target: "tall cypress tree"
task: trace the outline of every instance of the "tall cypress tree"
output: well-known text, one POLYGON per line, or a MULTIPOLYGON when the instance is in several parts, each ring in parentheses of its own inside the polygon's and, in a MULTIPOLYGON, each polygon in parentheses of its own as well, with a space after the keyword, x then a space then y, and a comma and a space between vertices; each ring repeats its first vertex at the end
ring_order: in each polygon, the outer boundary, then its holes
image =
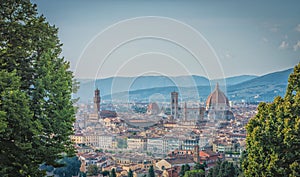
POLYGON ((155 177, 155 174, 153 165, 151 165, 148 171, 148 177, 155 177))
POLYGON ((116 173, 116 171, 114 167, 111 171, 109 176, 112 177, 116 177, 117 176, 116 173))
POLYGON ((243 167, 245 176, 299 176, 300 166, 299 162, 300 156, 300 78, 300 63, 294 68, 294 72, 289 77, 287 90, 284 98, 276 97, 273 103, 261 103, 258 107, 258 114, 250 120, 246 127, 247 131, 246 143, 247 147, 247 156, 243 163, 243 167))
POLYGON ((133 172, 130 168, 127 175, 129 177, 133 177, 133 172))
POLYGON ((58 166, 55 161, 61 157, 62 153, 73 154, 74 150, 73 145, 69 137, 73 133, 72 126, 75 120, 75 112, 71 98, 71 94, 73 90, 73 78, 72 73, 69 69, 69 64, 60 56, 61 52, 61 45, 57 36, 58 30, 55 26, 50 25, 43 16, 38 16, 36 5, 31 4, 30 0, 0 0, 1 7, 0 12, 0 68, 1 74, 6 77, 1 77, 3 85, 1 83, 0 114, 0 144, 1 148, 0 155, 1 176, 42 176, 43 172, 38 169, 40 164, 45 163, 51 165, 58 166), (21 164, 17 163, 22 160, 21 164))

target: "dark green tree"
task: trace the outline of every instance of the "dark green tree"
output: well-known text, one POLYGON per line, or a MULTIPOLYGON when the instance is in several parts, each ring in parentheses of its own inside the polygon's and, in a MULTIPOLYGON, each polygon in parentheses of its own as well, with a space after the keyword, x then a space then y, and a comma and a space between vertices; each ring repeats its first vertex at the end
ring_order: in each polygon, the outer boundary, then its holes
POLYGON ((39 121, 35 121, 33 118, 33 113, 30 109, 30 102, 29 98, 26 93, 22 92, 20 89, 21 86, 20 77, 16 76, 15 72, 10 73, 4 70, 0 70, 0 120, 2 121, 1 126, 0 141, 1 145, 0 156, 0 176, 27 176, 31 174, 39 174, 38 168, 32 168, 32 164, 38 165, 34 155, 33 142, 35 138, 39 135, 39 131, 40 125, 39 121))
POLYGON ((0 115, 0 145, 1 149, 0 154, 0 176, 42 176, 46 173, 38 168, 41 164, 52 165, 58 168, 57 160, 61 158, 64 152, 70 155, 74 155, 74 147, 69 137, 73 132, 72 126, 75 120, 75 112, 71 95, 74 90, 72 73, 69 69, 69 63, 60 57, 61 51, 61 45, 57 35, 58 29, 48 23, 44 17, 37 14, 37 8, 28 0, 0 0, 1 7, 0 10, 0 70, 2 75, 1 82, 0 115))
POLYGON ((239 162, 239 177, 244 177, 244 169, 242 168, 243 166, 243 162, 246 161, 247 157, 247 152, 244 150, 241 154, 241 156, 239 162))
POLYGON ((206 163, 200 164, 201 163, 196 163, 193 169, 196 170, 200 170, 200 169, 204 171, 205 171, 205 167, 207 167, 206 163))
POLYGON ((247 133, 246 141, 247 149, 247 157, 243 162, 243 167, 245 176, 300 176, 300 166, 299 162, 300 156, 300 81, 300 63, 294 68, 294 72, 289 77, 286 93, 284 98, 278 97, 274 99, 274 102, 268 104, 266 103, 261 103, 258 107, 258 113, 249 122, 246 127, 247 133))
POLYGON ((178 174, 182 177, 185 175, 185 172, 190 170, 190 166, 187 164, 181 166, 180 174, 178 174))
POLYGON ((185 165, 182 165, 180 171, 179 176, 182 177, 184 176, 185 172, 185 165))
POLYGON ((233 164, 233 163, 226 161, 221 162, 219 161, 214 167, 210 169, 208 173, 208 177, 235 177, 239 176, 239 171, 238 167, 233 164))
POLYGON ((81 163, 78 159, 78 157, 74 156, 76 157, 65 157, 59 162, 65 165, 64 167, 56 168, 54 172, 54 174, 55 174, 61 177, 68 177, 77 176, 79 174, 81 163))
POLYGON ((185 171, 189 171, 190 170, 190 166, 187 164, 185 164, 185 169, 184 167, 185 171))
POLYGON ((102 153, 103 151, 103 149, 98 149, 94 152, 98 152, 102 153))
MULTIPOLYGON (((18 83, 19 85, 19 79, 20 78, 16 77, 15 73, 9 73, 5 71, 0 70, 0 96, 6 92, 12 91, 14 90, 18 90, 19 88, 18 83)), ((7 110, 5 110, 2 108, 3 102, 1 98, 0 103, 1 108, 0 111, 0 133, 5 132, 6 129, 8 125, 7 114, 7 110)), ((3 138, 2 134, 0 134, 2 139, 3 138)), ((1 142, 1 139, 0 140, 1 142)))
POLYGON ((82 172, 79 172, 79 177, 86 177, 87 176, 86 173, 82 172))
POLYGON ((112 177, 116 177, 116 172, 114 167, 111 171, 109 176, 112 177))
POLYGON ((155 174, 153 165, 151 165, 148 171, 148 177, 155 177, 155 174))
POLYGON ((133 177, 133 172, 130 168, 127 175, 127 177, 133 177))
POLYGON ((193 169, 197 170, 201 169, 201 164, 200 163, 196 163, 193 169))
POLYGON ((42 164, 40 167, 41 170, 45 170, 45 171, 50 173, 53 172, 54 172, 55 168, 53 166, 42 164))
POLYGON ((109 173, 111 172, 104 170, 106 171, 102 171, 101 174, 104 176, 109 176, 109 173))
POLYGON ((186 171, 184 177, 205 177, 205 171, 201 169, 196 170, 186 171))
POLYGON ((99 167, 98 169, 97 165, 92 164, 88 166, 87 173, 88 176, 94 176, 99 174, 99 167))

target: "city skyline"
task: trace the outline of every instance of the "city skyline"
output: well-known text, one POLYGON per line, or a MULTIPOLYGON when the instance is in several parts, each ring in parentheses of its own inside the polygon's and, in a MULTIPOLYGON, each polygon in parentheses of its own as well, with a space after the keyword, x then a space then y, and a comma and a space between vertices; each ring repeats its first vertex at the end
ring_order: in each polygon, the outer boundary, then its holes
POLYGON ((68 0, 60 1, 10 0, 1 2, 1 22, 0 119, 0 143, 1 149, 0 176, 98 176, 131 177, 145 176, 152 177, 183 177, 198 176, 202 177, 253 176, 299 176, 300 166, 299 132, 300 122, 299 111, 300 99, 300 15, 299 2, 293 0, 286 2, 275 0, 270 3, 266 1, 208 0, 166 0, 160 1, 132 0, 128 1, 68 0))
POLYGON ((300 13, 298 7, 299 2, 293 1, 289 3, 278 1, 270 3, 257 1, 245 2, 229 1, 223 2, 195 1, 183 2, 177 1, 173 2, 167 1, 151 3, 144 1, 135 1, 123 2, 119 1, 109 2, 104 1, 98 2, 93 0, 86 4, 82 1, 54 1, 48 2, 32 1, 37 4, 39 13, 44 15, 51 24, 59 28, 59 36, 63 45, 62 55, 71 63, 71 67, 77 78, 103 78, 119 76, 166 75, 166 76, 199 75, 212 79, 244 75, 261 75, 294 67, 300 61, 300 13), (153 28, 148 26, 152 24, 153 28))

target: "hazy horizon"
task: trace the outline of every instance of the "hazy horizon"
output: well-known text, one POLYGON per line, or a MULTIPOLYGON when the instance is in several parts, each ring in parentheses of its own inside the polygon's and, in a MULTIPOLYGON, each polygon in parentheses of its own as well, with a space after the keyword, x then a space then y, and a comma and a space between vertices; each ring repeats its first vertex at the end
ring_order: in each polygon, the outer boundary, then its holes
MULTIPOLYGON (((260 75, 253 75, 245 74, 230 76, 223 78, 215 78, 210 80, 218 80, 232 78, 236 77, 247 76, 252 77, 250 76, 259 77, 266 75, 278 72, 288 71, 286 70, 294 69, 292 68, 288 68, 286 69, 280 70, 272 72, 265 73, 260 75)), ((109 77, 99 78, 75 78, 77 79, 82 80, 86 80, 103 79, 108 79, 116 77, 123 78, 132 78, 141 77, 139 76, 107 76, 109 77)), ((158 75, 143 75, 143 77, 153 77, 157 76, 168 77, 172 77, 176 78, 177 77, 181 77, 192 76, 203 77, 207 79, 208 79, 208 78, 202 75, 196 75, 192 74, 194 75, 182 75, 174 76, 158 75)))

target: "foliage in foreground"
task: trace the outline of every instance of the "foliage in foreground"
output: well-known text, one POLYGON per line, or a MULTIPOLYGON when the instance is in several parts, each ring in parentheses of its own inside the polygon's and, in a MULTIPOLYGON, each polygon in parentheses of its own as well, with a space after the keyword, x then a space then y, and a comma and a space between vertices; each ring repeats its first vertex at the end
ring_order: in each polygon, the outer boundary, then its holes
POLYGON ((69 71, 69 63, 60 57, 61 51, 61 45, 57 36, 57 28, 49 24, 43 16, 38 16, 36 6, 31 4, 30 0, 23 0, 19 1, 15 0, 0 0, 0 29, 1 33, 0 38, 0 148, 0 176, 44 176, 45 172, 39 169, 40 164, 51 165, 55 167, 60 167, 56 160, 61 158, 64 152, 72 156, 74 153, 73 145, 69 137, 73 132, 72 126, 75 120, 75 112, 71 98, 71 94, 73 91, 73 79, 72 72, 69 71))
POLYGON ((247 158, 244 159, 243 166, 245 176, 281 176, 285 177, 292 176, 300 176, 300 138, 299 140, 300 134, 300 63, 294 68, 294 72, 289 77, 286 93, 284 98, 276 97, 273 103, 261 103, 258 107, 258 114, 250 120, 246 128, 247 132, 246 142, 247 148, 247 158))

